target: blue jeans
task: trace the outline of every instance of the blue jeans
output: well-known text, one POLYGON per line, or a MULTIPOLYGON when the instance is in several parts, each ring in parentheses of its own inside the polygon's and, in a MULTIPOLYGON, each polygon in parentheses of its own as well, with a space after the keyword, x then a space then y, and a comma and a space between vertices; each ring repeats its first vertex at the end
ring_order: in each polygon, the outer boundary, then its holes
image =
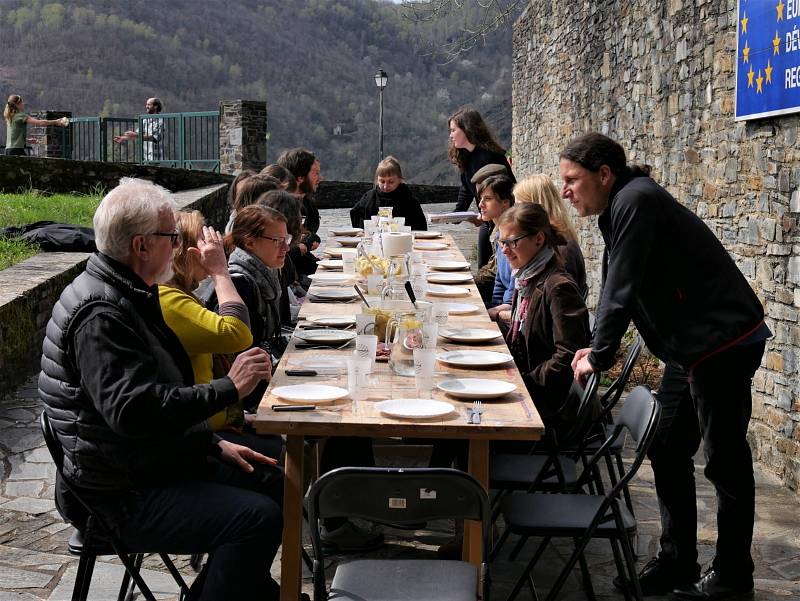
POLYGON ((116 522, 117 535, 131 548, 159 549, 172 554, 210 553, 205 568, 192 585, 190 599, 208 600, 233 599, 240 601, 277 598, 277 586, 270 577, 269 570, 281 541, 282 527, 282 473, 277 468, 259 467, 254 474, 248 474, 238 468, 212 459, 208 479, 178 482, 134 496, 125 503, 125 519, 116 522))
POLYGON ((648 452, 652 465, 661 513, 662 528, 660 557, 677 562, 685 568, 697 562, 696 540, 697 518, 693 458, 702 437, 706 462, 704 474, 715 487, 718 501, 717 521, 718 535, 714 568, 726 581, 752 580, 753 562, 750 553, 754 519, 755 489, 751 454, 746 435, 752 409, 751 380, 760 363, 766 343, 757 343, 732 347, 703 361, 689 374, 677 364, 667 363, 658 396, 663 408, 658 433, 648 452))

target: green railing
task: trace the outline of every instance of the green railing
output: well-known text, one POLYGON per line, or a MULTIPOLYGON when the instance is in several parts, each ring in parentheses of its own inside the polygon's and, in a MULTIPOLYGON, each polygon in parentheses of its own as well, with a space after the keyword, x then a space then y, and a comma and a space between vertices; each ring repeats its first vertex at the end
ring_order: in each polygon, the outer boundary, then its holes
POLYGON ((219 172, 219 113, 215 111, 147 114, 132 118, 78 117, 71 119, 64 156, 78 160, 90 160, 134 163, 219 172), (137 131, 138 137, 115 144, 114 137, 122 135, 128 130, 137 131))

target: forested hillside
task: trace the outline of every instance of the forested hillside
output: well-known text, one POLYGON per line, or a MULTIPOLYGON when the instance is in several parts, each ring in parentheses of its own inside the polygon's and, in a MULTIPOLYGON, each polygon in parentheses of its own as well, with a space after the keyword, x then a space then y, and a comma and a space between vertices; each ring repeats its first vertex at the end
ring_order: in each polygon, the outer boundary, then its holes
POLYGON ((371 0, 106 0, 1 0, 0 5, 0 94, 20 93, 30 109, 71 110, 75 116, 97 115, 122 116, 143 112, 146 97, 160 96, 169 112, 216 109, 220 99, 268 100, 269 160, 289 146, 304 145, 318 153, 327 179, 370 180, 378 155, 378 93, 372 76, 381 67, 390 75, 389 84, 384 93, 385 153, 398 156, 409 181, 421 183, 446 183, 456 181, 454 169, 446 162, 447 116, 460 106, 469 105, 494 116, 493 124, 504 146, 510 144, 510 102, 511 56, 510 29, 488 39, 486 45, 444 66, 422 52, 430 39, 444 39, 459 26, 456 18, 444 19, 427 28, 402 18, 400 6, 371 0))

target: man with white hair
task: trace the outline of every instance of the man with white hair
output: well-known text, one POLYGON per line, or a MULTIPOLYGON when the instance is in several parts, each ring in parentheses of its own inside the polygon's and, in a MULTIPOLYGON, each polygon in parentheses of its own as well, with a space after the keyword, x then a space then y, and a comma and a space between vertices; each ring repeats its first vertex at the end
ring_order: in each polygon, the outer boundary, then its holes
MULTIPOLYGON (((190 427, 238 401, 271 375, 269 355, 258 347, 238 355, 227 376, 201 385, 193 385, 192 367, 181 344, 162 318, 156 284, 170 279, 172 256, 178 237, 170 192, 144 180, 124 179, 102 201, 93 218, 98 252, 89 258, 85 271, 64 289, 46 329, 38 388, 56 435, 64 450, 64 477, 86 496, 130 549, 147 548, 172 553, 210 553, 207 564, 193 585, 191 599, 277 599, 278 588, 268 573, 281 539, 282 476, 274 461, 245 447, 220 440, 190 427)), ((64 517, 80 529, 85 526, 86 515, 59 479, 55 494, 64 517)))

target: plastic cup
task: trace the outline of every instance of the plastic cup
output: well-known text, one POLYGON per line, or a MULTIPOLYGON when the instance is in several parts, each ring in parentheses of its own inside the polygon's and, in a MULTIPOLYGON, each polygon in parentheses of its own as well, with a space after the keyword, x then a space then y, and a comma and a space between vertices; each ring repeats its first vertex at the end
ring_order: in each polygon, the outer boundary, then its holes
POLYGON ((373 334, 375 329, 375 313, 362 312, 361 314, 356 315, 356 335, 365 334, 373 334))
POLYGON ((369 361, 368 372, 366 373, 372 373, 374 367, 378 340, 378 336, 371 334, 361 334, 356 336, 355 349, 355 353, 359 359, 366 359, 369 361))
POLYGON ((404 226, 405 224, 405 217, 393 217, 393 221, 399 226, 404 226))
POLYGON ((381 296, 384 284, 384 276, 381 274, 371 274, 367 276, 367 294, 374 296, 381 296))
POLYGON ((448 319, 449 313, 449 306, 445 303, 434 303, 432 309, 432 320, 436 323, 443 328, 447 326, 448 319))
POLYGON ((425 323, 422 327, 422 336, 423 348, 428 349, 435 349, 437 344, 439 324, 435 323, 425 323))
POLYGON ((434 385, 434 377, 436 361, 436 350, 432 348, 416 348, 413 350, 414 372, 417 397, 426 399, 431 398, 434 385))
POLYGON ((341 251, 343 271, 343 273, 348 274, 355 274, 356 270, 356 263, 357 251, 353 250, 347 251, 341 251))
POLYGON ((366 399, 366 392, 368 385, 369 366, 370 362, 368 358, 362 358, 354 354, 347 359, 347 372, 348 392, 350 397, 354 402, 366 399))

